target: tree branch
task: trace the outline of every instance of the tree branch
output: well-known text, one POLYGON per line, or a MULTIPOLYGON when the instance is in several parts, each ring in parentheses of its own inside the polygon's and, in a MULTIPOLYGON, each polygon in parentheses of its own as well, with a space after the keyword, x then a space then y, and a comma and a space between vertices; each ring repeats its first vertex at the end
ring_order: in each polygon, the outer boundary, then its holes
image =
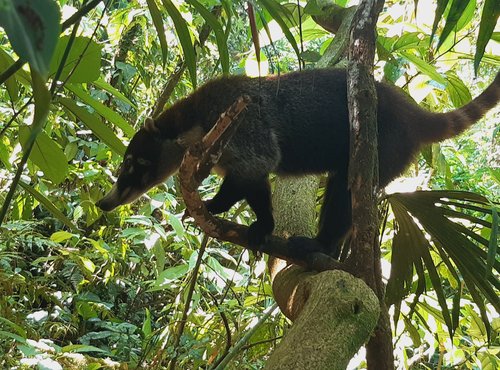
POLYGON ((381 311, 375 334, 370 340, 367 346, 367 357, 368 369, 394 369, 394 361, 391 331, 388 312, 384 300, 385 288, 382 281, 380 261, 380 248, 378 242, 378 212, 377 205, 378 183, 378 157, 377 96, 373 76, 373 64, 375 53, 376 22, 385 0, 364 0, 359 4, 352 22, 347 83, 349 116, 351 129, 350 138, 349 186, 352 196, 352 223, 351 253, 346 263, 363 278, 378 296, 381 311))

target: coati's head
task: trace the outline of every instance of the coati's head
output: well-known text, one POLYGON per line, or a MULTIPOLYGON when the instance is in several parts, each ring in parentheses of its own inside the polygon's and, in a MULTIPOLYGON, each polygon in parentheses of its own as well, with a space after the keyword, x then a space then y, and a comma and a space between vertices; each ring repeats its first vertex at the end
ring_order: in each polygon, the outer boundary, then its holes
POLYGON ((126 150, 123 161, 120 167, 117 180, 110 191, 100 200, 95 204, 104 211, 110 211, 121 205, 133 202, 148 190, 164 181, 178 170, 184 154, 189 146, 201 139, 203 134, 201 127, 196 126, 174 138, 165 138, 155 124, 153 119, 147 118, 144 126, 135 134, 126 150))

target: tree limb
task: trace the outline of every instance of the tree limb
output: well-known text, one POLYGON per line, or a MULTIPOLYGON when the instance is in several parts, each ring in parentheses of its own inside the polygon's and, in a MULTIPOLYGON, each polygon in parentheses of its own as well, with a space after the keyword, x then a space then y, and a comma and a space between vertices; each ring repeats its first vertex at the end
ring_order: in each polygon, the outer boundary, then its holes
POLYGON ((380 261, 380 248, 378 242, 378 212, 377 205, 378 183, 378 157, 377 96, 373 76, 373 64, 375 53, 376 22, 385 0, 364 0, 358 6, 352 23, 347 81, 349 114, 351 131, 350 138, 349 186, 352 196, 352 224, 351 253, 346 262, 355 271, 359 274, 378 296, 381 312, 375 334, 370 340, 367 346, 367 357, 368 369, 394 369, 394 359, 392 345, 392 337, 388 312, 384 300, 385 287, 382 281, 380 261))

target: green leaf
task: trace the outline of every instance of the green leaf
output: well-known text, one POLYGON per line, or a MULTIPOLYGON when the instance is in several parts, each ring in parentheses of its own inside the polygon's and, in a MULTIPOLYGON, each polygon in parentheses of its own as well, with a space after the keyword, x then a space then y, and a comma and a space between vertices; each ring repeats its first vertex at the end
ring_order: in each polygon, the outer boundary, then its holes
POLYGON ((66 353, 77 353, 94 352, 107 353, 107 351, 106 351, 94 346, 88 345, 76 344, 72 344, 74 345, 68 345, 61 348, 61 352, 66 353))
POLYGON ((170 224, 173 228, 178 237, 182 238, 183 236, 184 238, 184 228, 181 222, 175 215, 168 213, 168 219, 170 224))
POLYGON ((417 69, 422 73, 428 76, 437 82, 444 86, 447 86, 448 82, 441 74, 437 72, 436 68, 432 65, 424 61, 416 56, 406 52, 398 52, 402 57, 406 59, 410 62, 414 64, 417 69))
POLYGON ((431 34, 431 43, 433 39, 437 29, 437 27, 439 23, 442 18, 448 4, 449 0, 437 0, 437 6, 431 34))
POLYGON ((6 318, 0 316, 0 324, 1 322, 3 328, 8 327, 13 330, 20 336, 22 337, 22 342, 24 342, 26 338, 27 334, 27 333, 26 329, 19 325, 11 321, 6 318))
POLYGON ((165 65, 168 55, 168 45, 166 40, 165 33, 162 16, 159 10, 155 0, 146 0, 152 19, 155 29, 156 29, 159 40, 162 53, 162 64, 165 65))
POLYGON ((493 267, 496 259, 498 248, 499 222, 500 224, 499 217, 497 210, 494 207, 492 210, 492 225, 489 243, 488 246, 488 252, 487 263, 486 268, 485 279, 487 279, 491 276, 493 267))
POLYGON ((57 42, 61 27, 60 22, 61 16, 59 8, 56 2, 52 0, 39 0, 35 1, 27 0, 2 0, 0 3, 0 26, 4 28, 14 51, 23 59, 29 62, 31 67, 34 69, 45 79, 49 70, 49 64, 57 42))
POLYGON ((174 266, 167 269, 161 272, 156 280, 152 285, 151 289, 148 291, 154 291, 164 289, 173 281, 178 279, 186 274, 189 270, 189 264, 184 264, 182 265, 174 266))
POLYGON ((195 89, 197 84, 196 69, 196 56, 194 48, 192 42, 190 33, 186 22, 180 13, 171 0, 162 0, 163 3, 174 24, 181 46, 183 50, 185 61, 189 70, 192 83, 195 89))
MULTIPOLYGON (((43 171, 44 175, 48 177, 55 185, 59 184, 66 178, 68 171, 68 163, 63 151, 56 142, 55 142, 46 134, 42 130, 37 136, 29 158, 35 164, 43 171)), ((27 143, 32 132, 28 126, 21 126, 19 129, 19 134, 20 142, 24 150, 27 150, 27 143)))
POLYGON ((88 258, 83 256, 79 256, 80 259, 83 265, 89 272, 94 273, 96 268, 95 264, 88 258))
POLYGON ((458 108, 463 106, 472 100, 471 94, 468 88, 458 76, 454 73, 449 72, 447 75, 447 79, 449 83, 446 87, 446 90, 450 96, 451 101, 452 101, 454 106, 458 108))
POLYGON ((59 101, 70 111, 103 142, 116 153, 123 156, 126 148, 122 142, 109 127, 104 124, 96 115, 91 113, 83 107, 77 105, 73 100, 66 98, 60 98, 59 101))
MULTIPOLYGON (((485 1, 482 13, 477 42, 476 45, 476 50, 474 58, 474 69, 476 74, 477 74, 480 62, 484 54, 485 49, 488 42, 490 38, 493 38, 493 32, 495 28, 498 18, 500 14, 500 2, 497 0, 485 0, 485 1)), ((498 32, 496 36, 495 36, 498 42, 498 32)))
POLYGON ((285 19, 285 17, 290 25, 294 23, 293 17, 289 10, 285 7, 277 2, 272 0, 257 0, 269 13, 272 17, 278 24, 282 30, 285 36, 294 50, 298 58, 300 58, 300 52, 294 37, 290 31, 289 27, 285 19))
POLYGON ((219 52, 222 69, 224 74, 229 74, 229 54, 227 46, 227 39, 221 26, 216 17, 209 11, 199 2, 196 0, 189 0, 187 1, 195 7, 195 8, 214 31, 219 52))
MULTIPOLYGON (((79 36, 74 39, 59 80, 74 83, 91 82, 98 79, 100 75, 101 65, 101 46, 91 39, 83 36, 79 36)), ((70 36, 62 36, 59 40, 53 57, 50 64, 50 76, 55 75, 63 58, 70 36)))
POLYGON ((10 151, 11 149, 10 142, 4 135, 3 138, 0 138, 0 160, 3 164, 9 171, 12 169, 12 165, 10 162, 10 151))
MULTIPOLYGON (((5 84, 10 97, 13 102, 17 101, 19 97, 19 89, 17 83, 16 76, 15 74, 6 80, 5 84)), ((13 58, 6 52, 0 47, 0 70, 4 71, 8 69, 14 62, 13 58)))
POLYGON ((50 236, 50 238, 51 240, 57 243, 61 243, 67 240, 72 238, 74 235, 74 234, 64 231, 58 231, 54 233, 50 236))
POLYGON ((142 327, 142 334, 143 332, 145 338, 150 338, 150 337, 152 333, 152 325, 151 314, 148 308, 146 308, 145 311, 145 318, 142 327))
POLYGON ((51 201, 42 194, 32 187, 20 180, 20 185, 27 191, 45 207, 50 212, 60 221, 65 224, 69 228, 75 231, 79 229, 72 223, 70 219, 65 216, 51 201))
POLYGON ((420 230, 413 221, 405 208, 395 202, 391 204, 397 223, 397 229, 392 242, 391 267, 391 272, 387 286, 386 300, 389 305, 400 302, 409 292, 413 281, 413 270, 412 266, 421 258, 422 253, 421 251, 430 248, 429 244, 425 239, 419 238, 420 230))
POLYGON ((440 47, 450 34, 453 30, 458 31, 457 24, 460 18, 464 12, 470 1, 471 0, 453 0, 453 1, 448 14, 445 25, 441 34, 438 44, 437 49, 440 47))
POLYGON ((409 320, 406 316, 403 318, 404 322, 405 328, 409 335, 413 343, 414 347, 419 347, 421 344, 421 339, 419 333, 417 329, 412 323, 410 319, 409 320))
POLYGON ((37 136, 44 126, 45 126, 50 108, 51 99, 51 95, 44 80, 42 78, 35 70, 31 70, 32 84, 33 94, 35 102, 35 112, 32 127, 31 133, 27 142, 28 147, 33 144, 37 136))
MULTIPOLYGON (((446 253, 460 272, 460 274, 470 290, 473 283, 484 297, 474 297, 474 302, 479 305, 478 299, 487 299, 496 309, 500 311, 500 299, 496 291, 500 286, 500 282, 496 275, 491 274, 485 280, 487 265, 487 252, 477 244, 468 239, 475 233, 454 220, 460 218, 467 221, 478 222, 485 227, 491 227, 491 223, 470 215, 470 212, 464 212, 459 209, 460 204, 464 204, 468 209, 487 214, 492 212, 488 200, 481 196, 470 192, 446 191, 430 191, 426 192, 416 192, 409 194, 393 194, 388 198, 392 208, 393 202, 400 203, 410 212, 412 216, 418 219, 420 225, 431 237, 440 254, 446 253)), ((500 272, 500 261, 493 261, 493 269, 500 272)), ((472 239, 480 241, 480 235, 472 239)))
POLYGON ((135 104, 131 101, 117 89, 112 86, 107 82, 101 79, 99 79, 94 81, 93 80, 92 84, 106 91, 112 95, 116 98, 136 109, 137 109, 137 105, 135 104))
POLYGON ((418 48, 421 44, 422 42, 421 37, 422 39, 422 34, 419 32, 411 32, 409 33, 405 33, 396 39, 396 41, 392 46, 392 51, 400 50, 406 50, 418 48))
POLYGON ((77 84, 67 84, 66 88, 72 92, 85 103, 92 107, 97 113, 123 131, 125 135, 131 138, 135 133, 135 129, 119 114, 99 101, 93 98, 77 84))
POLYGON ((0 338, 5 338, 12 339, 20 343, 26 343, 26 339, 14 333, 9 332, 1 330, 0 331, 0 338))

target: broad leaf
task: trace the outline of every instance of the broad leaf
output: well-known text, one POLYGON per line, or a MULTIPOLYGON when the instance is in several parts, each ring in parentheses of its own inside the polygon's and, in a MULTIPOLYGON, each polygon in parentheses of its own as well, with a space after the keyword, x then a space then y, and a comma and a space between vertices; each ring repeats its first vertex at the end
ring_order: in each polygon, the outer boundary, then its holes
POLYGON ((137 106, 118 90, 107 82, 101 79, 100 79, 93 81, 92 84, 106 91, 112 95, 116 98, 136 109, 137 109, 137 106))
POLYGON ((85 107, 78 106, 74 101, 67 98, 60 98, 60 102, 70 111, 102 141, 118 154, 122 156, 125 152, 125 147, 121 140, 119 139, 109 127, 105 125, 99 117, 94 114, 89 112, 85 107))
MULTIPOLYGON (((37 136, 29 158, 34 163, 43 171, 44 175, 56 185, 61 183, 66 178, 68 171, 68 163, 63 151, 58 144, 51 139, 46 133, 42 131, 37 136)), ((26 151, 27 148, 27 143, 32 132, 26 125, 19 128, 19 136, 21 144, 26 151)))
POLYGON ((77 84, 67 84, 66 88, 72 92, 85 103, 93 108, 97 113, 117 127, 121 129, 128 137, 132 137, 135 133, 135 129, 119 114, 99 101, 95 99, 91 96, 85 91, 77 84))
POLYGON ((464 11, 469 4, 470 0, 453 0, 453 1, 446 19, 445 27, 443 28, 437 48, 438 49, 443 43, 447 38, 453 30, 457 30, 457 24, 464 11))
POLYGON ((437 29, 437 27, 439 23, 442 18, 449 1, 450 0, 437 0, 437 7, 433 24, 431 35, 431 43, 433 39, 437 29))
MULTIPOLYGON (((10 97, 13 102, 17 101, 19 97, 19 90, 16 79, 15 74, 6 80, 5 84, 10 97)), ((5 52, 1 47, 0 49, 0 70, 4 71, 8 69, 14 62, 11 56, 5 52)))
POLYGON ((470 91, 460 78, 454 73, 448 71, 447 75, 447 79, 449 83, 446 87, 446 91, 447 91, 454 106, 458 108, 463 106, 472 100, 472 97, 470 91))
POLYGON ((58 37, 60 33, 60 20, 61 16, 57 3, 52 0, 39 0, 35 1, 25 0, 0 0, 0 26, 4 28, 9 38, 9 40, 15 52, 23 59, 29 62, 32 67, 45 79, 49 69, 49 64, 56 45, 58 37))
POLYGON ((399 52, 399 54, 413 64, 414 64, 417 69, 422 73, 428 76, 440 84, 444 86, 448 84, 447 80, 438 72, 434 66, 426 62, 414 55, 406 52, 399 52))
POLYGON ((284 6, 275 1, 269 0, 258 0, 262 7, 267 10, 272 17, 278 24, 298 57, 300 57, 300 52, 294 37, 290 30, 290 25, 295 24, 293 17, 290 11, 284 6))
POLYGON ((31 186, 27 184, 20 180, 20 186, 30 193, 33 197, 41 203, 49 212, 53 214, 55 218, 56 218, 64 224, 71 229, 76 231, 77 227, 73 224, 71 220, 64 215, 50 200, 31 186))
MULTIPOLYGON (((102 47, 94 41, 87 37, 79 36, 74 39, 59 80, 74 83, 91 82, 96 80, 100 77, 101 63, 101 51, 102 47)), ((54 76, 60 65, 69 42, 70 36, 62 36, 59 40, 50 65, 50 75, 54 76)))

